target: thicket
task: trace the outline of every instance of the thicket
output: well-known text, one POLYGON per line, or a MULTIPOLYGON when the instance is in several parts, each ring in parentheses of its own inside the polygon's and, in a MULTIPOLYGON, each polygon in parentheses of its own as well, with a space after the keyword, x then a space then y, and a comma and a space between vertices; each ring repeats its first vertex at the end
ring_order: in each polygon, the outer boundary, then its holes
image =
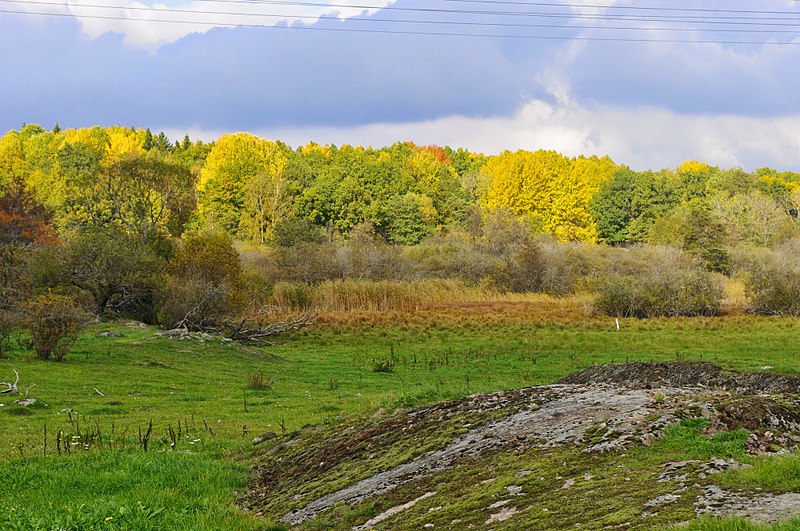
POLYGON ((719 313, 724 291, 721 279, 716 275, 704 269, 700 261, 676 249, 641 247, 629 251, 610 271, 594 276, 592 288, 597 294, 593 304, 595 309, 607 315, 619 317, 643 317, 712 316, 719 313))
POLYGON ((735 253, 734 258, 736 274, 743 281, 750 311, 768 315, 800 315, 800 240, 794 239, 773 250, 740 249, 735 253))

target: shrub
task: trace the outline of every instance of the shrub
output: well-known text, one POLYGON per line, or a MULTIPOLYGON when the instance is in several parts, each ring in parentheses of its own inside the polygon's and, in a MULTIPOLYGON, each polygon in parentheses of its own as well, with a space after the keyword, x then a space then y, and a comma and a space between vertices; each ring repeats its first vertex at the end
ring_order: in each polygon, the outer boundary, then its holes
POLYGON ((247 389, 254 390, 272 390, 273 384, 273 379, 269 376, 265 376, 260 369, 248 374, 247 383, 247 389))
POLYGON ((780 253, 765 253, 758 256, 752 256, 746 270, 742 273, 745 289, 745 293, 749 300, 749 309, 754 312, 769 315, 800 315, 800 268, 790 256, 780 253))
POLYGON ((544 268, 544 264, 541 246, 537 241, 527 236, 518 244, 517 248, 511 258, 508 269, 508 288, 513 292, 537 292, 541 291, 544 268))
POLYGON ((354 227, 346 244, 338 248, 337 256, 344 278, 379 280, 403 278, 406 273, 403 269, 404 264, 400 257, 400 252, 398 247, 386 243, 377 236, 371 223, 366 222, 354 227))
POLYGON ((273 301, 276 306, 293 311, 363 311, 412 310, 436 304, 473 300, 486 296, 486 293, 454 280, 387 281, 349 280, 327 281, 315 286, 299 283, 277 283, 273 291, 273 301))
MULTIPOLYGON (((317 283, 323 281, 342 277, 342 268, 338 258, 337 245, 333 243, 302 243, 292 247, 282 247, 277 249, 271 254, 275 264, 272 273, 274 280, 295 281, 300 281, 308 283, 317 283)), ((261 263, 266 262, 266 258, 261 258, 261 263)))
POLYGON ((591 285, 598 294, 593 308, 607 315, 619 317, 693 316, 709 316, 718 314, 723 296, 723 286, 718 276, 703 270, 701 265, 676 251, 647 249, 638 259, 623 265, 625 271, 608 272, 594 279, 591 285), (647 257, 651 260, 640 260, 647 257))
MULTIPOLYGON (((92 294, 95 304, 95 312, 99 315, 109 312, 125 315, 151 323, 155 320, 154 302, 159 282, 159 275, 164 266, 164 260, 146 245, 118 230, 89 228, 76 233, 68 240, 65 252, 66 268, 69 272, 69 280, 71 284, 92 294)), ((55 269, 51 272, 43 271, 37 273, 45 284, 51 276, 50 282, 56 282, 58 273, 55 269)))
POLYGON ((273 231, 271 237, 271 243, 280 247, 290 247, 302 243, 323 243, 326 237, 325 231, 320 227, 303 218, 291 217, 276 221, 273 227, 273 231))
POLYGON ((78 306, 72 297, 61 295, 49 291, 26 302, 24 306, 25 324, 31 335, 31 341, 38 358, 44 360, 53 358, 57 361, 62 361, 80 332, 88 322, 89 318, 88 314, 78 306))
POLYGON ((159 305, 158 319, 161 325, 169 328, 181 326, 197 329, 204 329, 212 326, 227 316, 239 314, 247 303, 247 292, 239 257, 229 236, 223 233, 193 233, 187 235, 170 267, 170 275, 159 294, 159 305))
POLYGON ((476 284, 492 270, 492 265, 497 259, 472 242, 466 234, 451 233, 446 235, 437 235, 427 239, 419 245, 403 248, 399 258, 406 262, 412 278, 443 278, 460 279, 470 283, 476 284))
POLYGON ((602 245, 587 243, 560 243, 553 241, 541 240, 543 266, 541 282, 541 291, 553 296, 562 297, 585 289, 587 282, 590 278, 602 275, 610 269, 610 256, 622 250, 602 245))
POLYGON ((19 319, 17 312, 9 308, 0 308, 0 358, 6 358, 11 336, 18 323, 19 319))
POLYGON ((193 278, 209 282, 216 285, 238 278, 242 271, 240 257, 233 245, 233 241, 227 233, 217 232, 198 232, 194 233, 187 233, 184 237, 183 245, 179 249, 171 265, 172 273, 181 278, 193 278))

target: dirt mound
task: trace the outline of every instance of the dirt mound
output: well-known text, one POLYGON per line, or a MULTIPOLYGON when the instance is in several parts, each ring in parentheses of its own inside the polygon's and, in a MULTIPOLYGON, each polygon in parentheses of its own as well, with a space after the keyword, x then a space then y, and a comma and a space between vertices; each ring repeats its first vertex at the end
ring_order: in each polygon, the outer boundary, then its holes
POLYGON ((636 389, 649 389, 655 387, 706 387, 720 389, 733 390, 740 394, 760 394, 800 393, 800 377, 768 373, 740 373, 725 371, 715 363, 696 361, 680 361, 676 362, 637 362, 597 366, 573 373, 557 383, 585 385, 596 384, 613 384, 636 389))

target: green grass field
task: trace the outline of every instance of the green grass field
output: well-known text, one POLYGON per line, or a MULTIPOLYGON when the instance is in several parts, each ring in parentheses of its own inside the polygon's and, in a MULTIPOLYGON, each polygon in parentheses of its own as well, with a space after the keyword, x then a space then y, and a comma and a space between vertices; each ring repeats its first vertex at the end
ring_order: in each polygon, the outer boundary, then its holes
MULTIPOLYGON (((580 299, 556 300, 540 298, 522 302, 478 304, 406 312, 321 314, 313 326, 270 347, 251 347, 211 340, 181 340, 155 336, 157 330, 114 323, 95 324, 76 343, 64 362, 42 362, 18 345, 7 359, 0 359, 0 381, 14 381, 13 368, 20 373, 19 387, 40 402, 26 408, 13 404, 16 396, 0 395, 0 474, 5 488, 0 501, 0 529, 262 529, 266 523, 237 509, 235 499, 246 487, 250 441, 262 432, 293 432, 308 424, 333 423, 376 412, 479 393, 547 383, 592 364, 643 360, 705 359, 731 369, 796 373, 800 367, 800 319, 742 315, 697 319, 621 320, 618 331, 613 319, 583 316, 580 299), (263 378, 262 390, 247 387, 259 370, 263 378), (118 330, 122 337, 98 337, 100 331, 118 330), (147 453, 142 441, 152 420, 147 453)), ((701 521, 693 529, 755 529, 739 522, 701 521)), ((798 484, 798 473, 790 477, 776 487, 798 484)))

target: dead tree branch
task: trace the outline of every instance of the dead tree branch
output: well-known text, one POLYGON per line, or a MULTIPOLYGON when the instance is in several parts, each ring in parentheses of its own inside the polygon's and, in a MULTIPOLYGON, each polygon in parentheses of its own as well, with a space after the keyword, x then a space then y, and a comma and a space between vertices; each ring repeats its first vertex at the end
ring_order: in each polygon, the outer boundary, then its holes
POLYGON ((261 326, 248 326, 245 318, 235 325, 237 326, 227 327, 230 331, 225 336, 232 341, 257 343, 262 342, 268 342, 268 338, 294 331, 299 330, 310 324, 313 320, 312 315, 304 315, 292 320, 274 322, 261 326))
POLYGON ((19 392, 17 387, 19 380, 19 375, 16 369, 12 369, 16 377, 15 383, 1 382, 0 381, 0 385, 8 387, 6 389, 0 390, 0 394, 13 394, 19 392))
POLYGON ((205 294, 203 298, 172 328, 177 329, 184 329, 188 331, 209 332, 209 328, 213 328, 204 322, 206 319, 201 316, 201 321, 197 324, 190 319, 192 315, 200 311, 204 304, 205 304, 221 290, 222 286, 218 286, 205 294))

